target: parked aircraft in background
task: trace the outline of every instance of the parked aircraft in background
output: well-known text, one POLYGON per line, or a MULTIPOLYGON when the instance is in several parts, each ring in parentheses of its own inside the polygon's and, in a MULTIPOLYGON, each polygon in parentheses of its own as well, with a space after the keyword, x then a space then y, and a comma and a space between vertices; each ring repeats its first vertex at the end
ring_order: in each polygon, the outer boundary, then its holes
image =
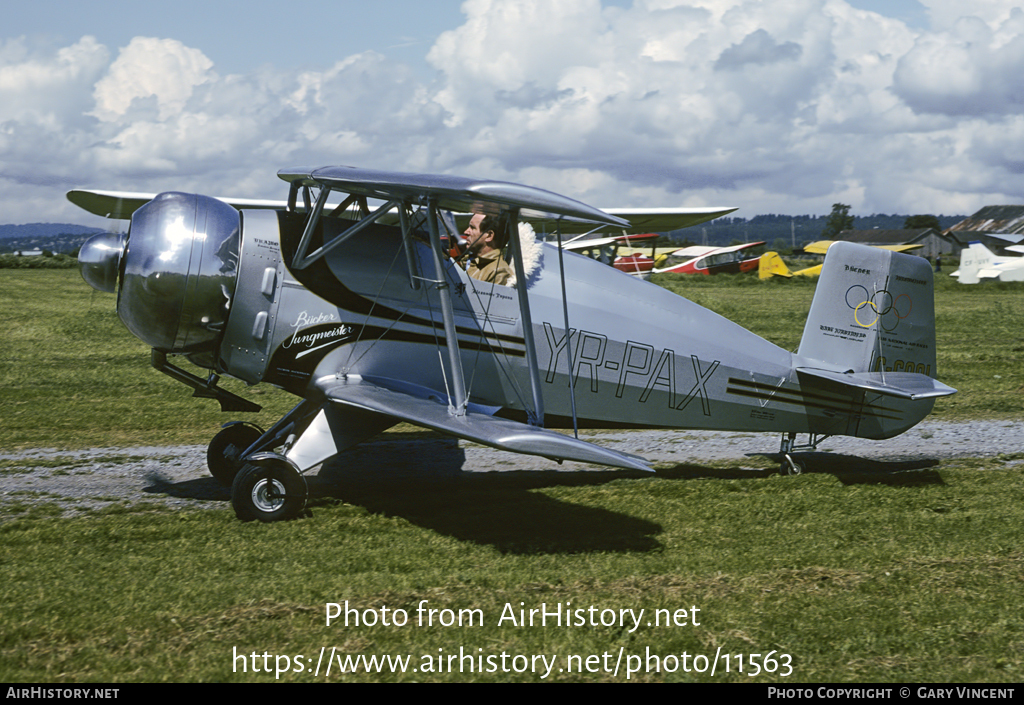
MULTIPOLYGON (((737 208, 729 207, 692 207, 673 209, 668 208, 650 209, 604 209, 605 213, 629 220, 631 225, 657 231, 653 233, 633 234, 624 233, 615 236, 587 237, 593 229, 574 239, 561 243, 564 249, 574 251, 611 266, 618 270, 646 280, 660 263, 665 260, 665 254, 658 256, 656 243, 661 234, 693 226, 733 212, 737 208), (646 251, 645 246, 650 246, 650 253, 646 251)), ((546 239, 551 241, 550 233, 551 223, 530 221, 537 227, 542 228, 546 239)), ((560 234, 569 234, 583 230, 580 226, 568 224, 560 227, 560 234)))
MULTIPOLYGON (((803 252, 810 254, 814 254, 825 255, 829 247, 838 241, 826 240, 822 240, 809 243, 802 248, 803 252)), ((910 252, 922 248, 924 244, 902 244, 898 245, 870 245, 880 249, 884 249, 897 252, 910 252)))
POLYGON ((691 246, 674 251, 669 254, 664 266, 653 270, 658 273, 699 274, 709 275, 724 273, 738 273, 758 270, 759 257, 746 257, 748 249, 766 244, 762 241, 724 247, 691 246))
POLYGON ((795 276, 816 277, 820 275, 822 269, 822 265, 818 265, 792 272, 783 261, 778 253, 773 251, 767 251, 760 258, 758 271, 760 279, 766 279, 776 276, 790 278, 795 276))
MULTIPOLYGON (((767 279, 774 276, 780 276, 788 278, 795 276, 818 277, 823 269, 821 264, 795 271, 790 271, 777 252, 769 251, 762 254, 758 269, 760 279, 767 279)), ((802 248, 805 253, 826 255, 829 247, 838 241, 823 240, 810 243, 802 248)), ((920 244, 906 245, 872 246, 882 249, 898 252, 908 252, 924 247, 920 244)))
MULTIPOLYGON (((981 243, 976 241, 971 243, 961 251, 960 267, 950 275, 957 278, 961 284, 976 284, 982 279, 995 279, 1001 281, 1024 281, 1024 257, 1015 257, 997 256, 981 243)), ((1015 245, 1006 248, 1010 250, 1024 252, 1024 246, 1015 245)))
MULTIPOLYGON (((679 428, 781 433, 782 471, 795 474, 803 469, 794 450, 813 448, 832 434, 884 440, 906 431, 930 413, 935 398, 956 391, 937 381, 931 268, 924 259, 845 243, 830 247, 797 353, 787 351, 676 294, 633 277, 612 275, 603 264, 532 240, 532 230, 519 221, 631 227, 627 221, 563 196, 515 183, 337 167, 280 170, 291 191, 285 209, 235 209, 234 201, 168 191, 138 205, 127 235, 103 234, 90 239, 79 252, 83 276, 96 289, 117 294, 116 311, 128 330, 152 347, 152 366, 229 411, 255 411, 260 407, 218 386, 221 375, 277 386, 299 397, 297 406, 266 431, 246 422, 228 423, 207 448, 210 473, 231 489, 231 502, 239 519, 273 521, 298 516, 307 501, 306 473, 401 421, 505 451, 649 471, 648 461, 545 428, 679 428), (517 283, 508 287, 474 279, 447 256, 440 235, 450 227, 444 211, 494 214, 511 235, 508 250, 517 283), (210 372, 205 379, 168 362, 177 355, 210 372), (325 209, 332 192, 345 195, 340 207, 325 209), (797 433, 810 434, 808 445, 796 445, 797 433), (366 199, 386 201, 371 212, 366 199)), ((74 191, 68 197, 104 213, 124 212, 123 206, 94 192, 74 191)))
POLYGON ((562 245, 565 250, 576 252, 611 266, 620 271, 645 279, 649 278, 656 262, 656 242, 660 234, 625 234, 618 236, 576 239, 562 245), (638 247, 646 243, 650 245, 650 256, 638 247))

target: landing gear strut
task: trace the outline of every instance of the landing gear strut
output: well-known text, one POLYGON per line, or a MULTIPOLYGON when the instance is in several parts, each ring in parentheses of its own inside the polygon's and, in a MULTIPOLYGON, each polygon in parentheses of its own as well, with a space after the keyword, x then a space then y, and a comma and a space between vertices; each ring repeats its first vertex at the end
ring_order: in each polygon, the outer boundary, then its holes
POLYGON ((818 445, 831 436, 827 435, 809 434, 808 444, 798 444, 796 440, 797 433, 791 432, 783 435, 781 442, 780 453, 783 457, 780 467, 780 474, 792 476, 802 474, 806 469, 804 463, 800 460, 793 456, 797 450, 816 450, 818 445))

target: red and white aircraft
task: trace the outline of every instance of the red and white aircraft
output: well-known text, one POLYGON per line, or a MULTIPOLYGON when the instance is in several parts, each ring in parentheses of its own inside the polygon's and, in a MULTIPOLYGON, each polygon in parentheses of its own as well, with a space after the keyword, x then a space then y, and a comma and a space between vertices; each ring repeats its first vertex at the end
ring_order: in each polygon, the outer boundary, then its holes
MULTIPOLYGON (((588 233, 562 244, 563 249, 580 253, 612 266, 616 269, 647 280, 664 257, 657 257, 655 244, 661 232, 667 232, 693 226, 736 211, 735 207, 698 207, 694 208, 606 209, 605 212, 625 218, 635 227, 653 230, 658 232, 639 234, 625 234, 587 239, 588 233), (650 246, 650 254, 639 250, 650 246)), ((566 224, 561 226, 564 234, 567 229, 566 224)))
POLYGON ((645 279, 649 278, 655 266, 655 243, 660 236, 654 232, 645 234, 627 234, 597 238, 579 239, 563 244, 563 249, 576 252, 609 265, 620 271, 645 279), (651 256, 636 250, 644 245, 651 246, 651 256))
POLYGON ((745 258, 748 253, 744 251, 765 244, 763 241, 724 247, 692 246, 677 250, 669 254, 668 266, 653 270, 658 273, 703 274, 736 273, 754 271, 758 269, 760 256, 745 258))

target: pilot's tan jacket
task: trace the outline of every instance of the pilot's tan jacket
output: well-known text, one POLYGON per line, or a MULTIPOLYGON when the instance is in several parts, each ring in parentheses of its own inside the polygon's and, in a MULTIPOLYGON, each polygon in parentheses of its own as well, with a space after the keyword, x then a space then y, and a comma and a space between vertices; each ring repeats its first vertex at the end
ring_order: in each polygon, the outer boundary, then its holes
POLYGON ((500 250, 494 250, 486 254, 477 255, 465 266, 467 274, 474 279, 502 285, 506 285, 513 275, 513 271, 507 262, 502 258, 500 250))

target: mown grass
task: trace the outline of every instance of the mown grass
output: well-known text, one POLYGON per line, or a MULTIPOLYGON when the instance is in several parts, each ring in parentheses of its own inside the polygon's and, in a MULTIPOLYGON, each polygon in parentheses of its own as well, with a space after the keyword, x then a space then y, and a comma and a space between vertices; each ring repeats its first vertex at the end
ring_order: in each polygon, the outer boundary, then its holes
MULTIPOLYGON (((791 655, 792 675, 736 673, 690 671, 633 673, 630 680, 804 682, 1013 682, 1024 673, 1024 611, 1020 610, 1024 555, 1018 539, 1024 504, 1024 468, 1020 457, 915 469, 878 469, 869 475, 841 470, 787 478, 771 475, 726 479, 705 468, 701 478, 653 479, 478 477, 442 482, 342 489, 352 503, 321 497, 304 519, 273 525, 241 524, 227 511, 172 512, 154 507, 119 508, 119 512, 61 520, 38 513, 1 524, 0 678, 9 681, 274 681, 275 673, 254 673, 233 660, 236 654, 301 655, 312 669, 322 646, 342 654, 410 655, 421 670, 424 656, 459 654, 558 655, 557 667, 546 680, 625 681, 625 672, 565 673, 568 655, 696 655, 770 653, 791 655), (647 610, 640 628, 498 625, 504 610, 539 609, 556 607, 647 610), (325 626, 326 603, 346 603, 360 611, 407 610, 407 626, 325 626), (424 599, 435 610, 480 610, 484 625, 418 626, 416 609, 424 599), (653 610, 688 610, 700 626, 647 626, 653 610)), ((281 681, 402 680, 542 680, 536 673, 337 673, 282 673, 281 681)))
MULTIPOLYGON (((0 270, 0 319, 4 326, 4 343, 0 353, 0 450, 35 448, 123 447, 137 445, 206 444, 226 418, 215 401, 193 399, 189 389, 150 367, 150 353, 146 345, 129 333, 115 314, 115 296, 93 291, 75 270, 0 270)), ((249 415, 255 423, 270 425, 297 402, 296 398, 267 386, 248 387, 234 380, 225 379, 223 386, 265 407, 261 414, 249 415)))
MULTIPOLYGON (((239 523, 230 510, 174 511, 154 504, 117 504, 70 519, 45 494, 6 496, 0 548, 0 682, 274 681, 274 673, 242 672, 234 654, 284 655, 301 655, 312 668, 319 653, 412 655, 414 668, 439 655, 559 655, 551 680, 625 681, 624 672, 561 673, 567 656, 638 655, 690 655, 690 671, 634 673, 631 679, 798 682, 1019 682, 1024 668, 1024 554, 1019 541, 1024 509, 1024 456, 914 464, 884 463, 815 454, 809 474, 786 479, 764 470, 708 463, 662 469, 656 478, 637 479, 613 473, 502 473, 445 480, 340 485, 315 498, 303 519, 272 525, 239 523), (569 602, 573 608, 672 610, 700 607, 700 627, 524 627, 496 624, 506 606, 529 609, 569 602), (693 655, 713 656, 720 646, 724 654, 791 654, 792 676, 743 674, 695 671, 693 655), (362 609, 406 609, 413 623, 404 627, 324 625, 325 603, 345 603, 362 609), (416 627, 416 608, 424 599, 433 609, 479 609, 485 626, 416 627)), ((214 402, 192 399, 187 389, 149 368, 148 351, 122 328, 113 311, 113 297, 94 294, 71 272, 0 272, 0 317, 8 331, 0 369, 0 448, 158 445, 207 442, 223 418, 214 402)), ((939 377, 962 391, 935 408, 940 418, 1021 418, 1020 321, 1024 286, 963 287, 938 281, 939 377)), ((721 277, 661 282, 787 348, 797 347, 814 284, 721 277)), ((541 680, 534 672, 338 674, 336 667, 329 680, 541 680)), ((259 422, 269 424, 293 402, 286 394, 236 386, 231 389, 268 407, 259 422)), ((328 681, 322 671, 281 674, 281 680, 328 681)))

